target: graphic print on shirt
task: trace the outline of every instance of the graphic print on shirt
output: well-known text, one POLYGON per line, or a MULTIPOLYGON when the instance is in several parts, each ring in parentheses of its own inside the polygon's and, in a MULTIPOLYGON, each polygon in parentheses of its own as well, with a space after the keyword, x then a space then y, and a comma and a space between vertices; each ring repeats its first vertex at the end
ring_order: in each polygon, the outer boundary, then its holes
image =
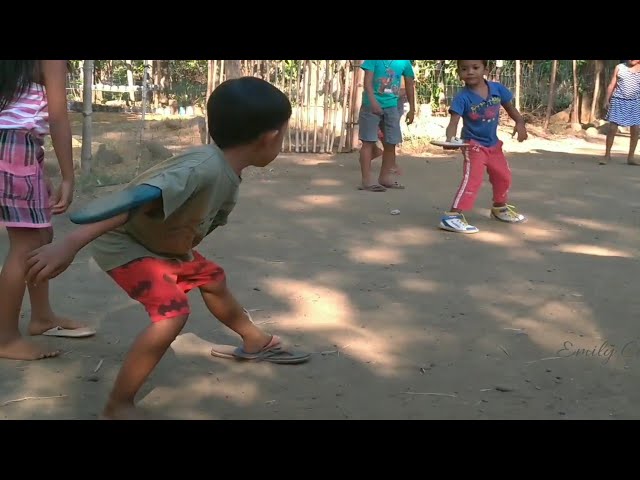
POLYGON ((376 90, 378 94, 392 94, 397 95, 399 91, 400 81, 400 77, 391 67, 391 63, 394 61, 386 61, 382 60, 385 68, 384 75, 376 79, 378 84, 376 90))
POLYGON ((470 119, 474 121, 493 122, 499 120, 499 115, 501 103, 501 98, 497 96, 492 96, 491 98, 480 103, 480 104, 471 106, 470 111, 468 115, 470 119))

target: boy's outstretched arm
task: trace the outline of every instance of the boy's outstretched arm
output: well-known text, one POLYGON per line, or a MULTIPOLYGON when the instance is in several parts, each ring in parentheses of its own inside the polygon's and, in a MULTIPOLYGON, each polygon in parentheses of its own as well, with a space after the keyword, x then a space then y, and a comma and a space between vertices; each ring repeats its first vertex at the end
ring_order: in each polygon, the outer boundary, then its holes
POLYGON ((406 116, 406 123, 409 124, 413 123, 415 112, 415 82, 414 78, 410 77, 405 77, 405 90, 410 107, 409 106, 409 111, 406 116))
MULTIPOLYGON (((83 225, 58 242, 45 245, 31 252, 27 259, 27 265, 26 282, 34 285, 40 282, 54 278, 66 270, 80 250, 92 241, 104 234, 119 227, 127 222, 131 212, 127 211, 111 218, 94 223, 83 225)), ((140 207, 143 212, 158 208, 161 201, 156 200, 140 207)))
POLYGON ((522 142, 528 138, 528 136, 524 119, 512 102, 503 103, 503 107, 508 114, 515 122, 514 134, 516 131, 518 135, 517 139, 520 142, 522 142))
POLYGON ((451 116, 450 121, 446 129, 446 141, 449 142, 456 136, 458 130, 458 126, 461 116, 458 114, 451 112, 451 116))
POLYGON ((27 266, 26 283, 35 285, 41 282, 54 278, 66 270, 80 250, 89 243, 103 234, 124 224, 129 216, 129 212, 124 212, 118 216, 95 223, 81 226, 60 241, 42 246, 29 254, 26 262, 27 266))

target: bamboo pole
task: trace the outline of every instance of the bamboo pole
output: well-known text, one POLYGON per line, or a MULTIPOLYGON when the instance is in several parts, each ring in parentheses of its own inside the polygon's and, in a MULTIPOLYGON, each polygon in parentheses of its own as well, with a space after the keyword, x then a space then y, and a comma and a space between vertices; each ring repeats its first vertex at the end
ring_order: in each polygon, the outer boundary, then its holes
POLYGON ((318 117, 319 97, 318 88, 320 81, 320 66, 319 61, 315 61, 315 69, 316 77, 314 97, 315 97, 314 104, 314 117, 313 148, 313 152, 316 153, 318 152, 318 117))
MULTIPOLYGON (((215 73, 216 67, 215 69, 216 61, 214 60, 208 60, 207 83, 207 92, 205 102, 205 113, 204 111, 206 121, 208 122, 206 107, 206 103, 214 89, 215 77, 215 73)), ((211 144, 212 142, 211 136, 207 134, 207 144, 211 144)))
POLYGON ((344 67, 343 93, 342 104, 342 122, 341 127, 339 148, 338 152, 343 152, 345 148, 346 144, 346 137, 348 129, 347 127, 348 115, 347 108, 348 102, 348 98, 350 91, 350 61, 346 60, 344 67))
POLYGON ((515 63, 516 74, 515 83, 516 96, 515 100, 516 108, 519 112, 521 108, 521 60, 516 60, 515 63))
POLYGON ((332 71, 330 94, 331 109, 332 111, 331 121, 330 140, 328 149, 329 153, 333 153, 334 146, 335 142, 336 126, 338 113, 339 103, 338 99, 339 99, 340 90, 339 85, 336 91, 337 97, 335 100, 333 97, 333 87, 335 83, 339 70, 339 61, 334 59, 334 63, 332 71))
POLYGON ((301 87, 300 82, 301 65, 301 61, 296 60, 295 79, 294 78, 295 92, 295 96, 297 105, 296 112, 296 124, 295 147, 295 151, 300 153, 301 139, 301 125, 302 119, 301 92, 301 87))
POLYGON ((304 151, 309 153, 309 137, 310 133, 311 117, 310 117, 312 108, 311 107, 311 65, 310 60, 306 60, 305 63, 305 109, 306 113, 305 130, 305 147, 304 151))
POLYGON ((352 102, 350 112, 351 117, 350 122, 351 126, 350 145, 350 150, 354 150, 359 140, 359 136, 358 117, 360 108, 362 103, 363 81, 364 76, 361 68, 362 60, 354 60, 354 68, 352 78, 353 78, 352 89, 352 102))
POLYGON ((330 115, 329 114, 329 68, 330 60, 325 60, 325 73, 324 82, 323 121, 322 133, 323 145, 322 151, 326 153, 327 152, 328 136, 328 123, 330 115))
MULTIPOLYGON (((295 109, 294 94, 294 84, 293 80, 291 76, 289 76, 288 79, 290 83, 289 88, 290 94, 289 99, 290 97, 291 101, 295 109)), ((293 143, 292 143, 294 135, 293 136, 292 128, 289 128, 289 152, 293 152, 293 143)), ((295 128, 295 114, 293 119, 292 117, 292 127, 295 128)))
MULTIPOLYGON (((287 94, 286 87, 286 77, 284 71, 283 60, 278 60, 275 66, 276 78, 278 78, 278 73, 280 73, 279 80, 280 89, 283 93, 287 94), (281 68, 283 70, 280 72, 281 68)), ((286 142, 283 143, 281 150, 282 152, 286 151, 286 142)), ((288 127, 288 136, 290 136, 290 130, 288 127)))
POLYGON ((325 93, 327 109, 326 130, 325 153, 330 152, 331 150, 331 134, 333 111, 333 104, 332 100, 333 92, 332 71, 331 60, 327 64, 327 80, 325 83, 326 89, 325 93))
POLYGON ((339 112, 339 107, 340 105, 338 101, 333 102, 331 125, 330 137, 329 148, 329 153, 333 153, 334 150, 336 133, 338 116, 339 112))

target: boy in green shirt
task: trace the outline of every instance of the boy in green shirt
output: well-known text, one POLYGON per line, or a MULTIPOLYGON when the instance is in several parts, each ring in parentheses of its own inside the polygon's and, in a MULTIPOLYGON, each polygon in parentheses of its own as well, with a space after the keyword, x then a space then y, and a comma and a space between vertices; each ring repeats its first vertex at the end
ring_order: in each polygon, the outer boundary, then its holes
POLYGON ((92 242, 94 260, 129 296, 143 304, 152 322, 135 340, 124 361, 102 416, 111 419, 136 418, 140 416, 134 404, 136 394, 186 323, 190 310, 186 293, 198 287, 208 308, 215 317, 242 337, 243 346, 231 351, 211 351, 213 355, 238 359, 270 361, 276 363, 299 363, 308 360, 309 354, 292 352, 284 348, 279 337, 268 334, 256 326, 228 289, 223 268, 193 250, 214 229, 225 224, 236 203, 242 170, 248 166, 265 167, 279 155, 291 112, 290 102, 282 92, 267 82, 251 76, 225 81, 211 93, 207 106, 209 132, 215 144, 195 148, 182 155, 175 156, 143 173, 132 181, 132 185, 148 185, 162 190, 161 198, 109 219, 81 226, 61 241, 35 250, 28 261, 27 281, 35 283, 57 276, 69 266, 80 249, 92 242))

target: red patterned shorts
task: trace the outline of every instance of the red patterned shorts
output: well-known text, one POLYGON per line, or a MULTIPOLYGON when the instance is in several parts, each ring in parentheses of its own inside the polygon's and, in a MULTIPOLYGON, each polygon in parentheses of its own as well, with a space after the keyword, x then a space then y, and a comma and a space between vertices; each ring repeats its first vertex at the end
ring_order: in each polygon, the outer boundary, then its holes
POLYGON ((150 257, 139 258, 127 264, 107 272, 122 289, 133 299, 141 303, 145 308, 153 322, 182 315, 188 315, 190 311, 187 294, 191 290, 210 283, 218 283, 225 280, 225 273, 223 268, 194 251, 194 260, 186 262, 174 261, 150 257))

